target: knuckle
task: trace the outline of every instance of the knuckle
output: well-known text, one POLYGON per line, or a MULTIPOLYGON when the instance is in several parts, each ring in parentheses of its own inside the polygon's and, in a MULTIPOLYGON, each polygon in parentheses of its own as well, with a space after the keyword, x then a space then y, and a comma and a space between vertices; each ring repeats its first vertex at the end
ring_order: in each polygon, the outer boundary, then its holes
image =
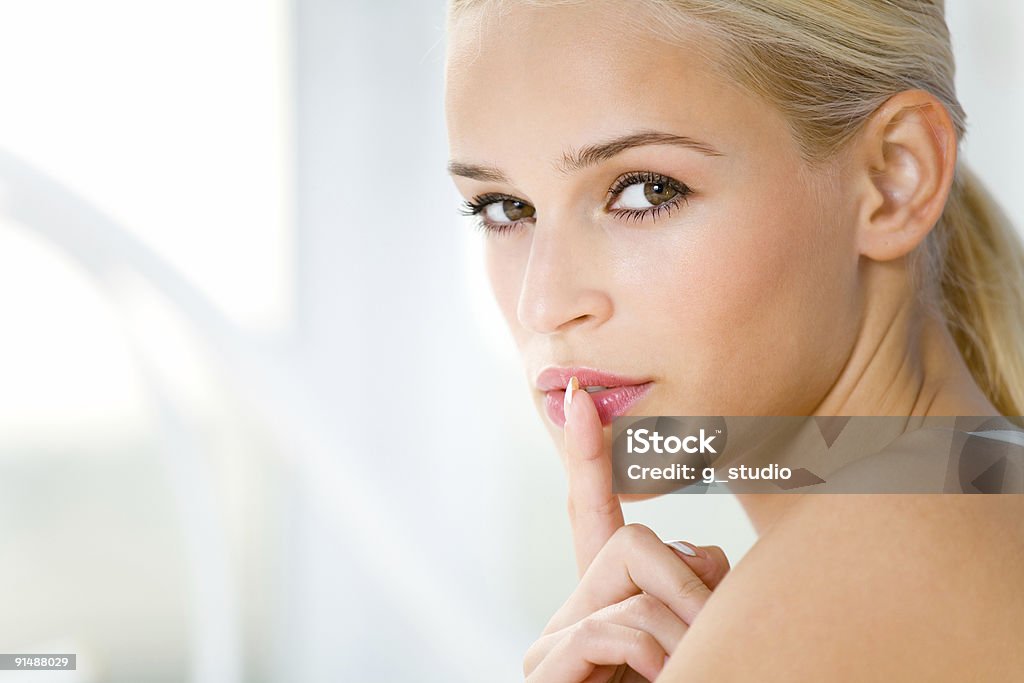
POLYGON ((657 642, 651 634, 645 631, 639 630, 633 630, 630 635, 630 640, 629 647, 635 652, 642 656, 649 655, 660 647, 657 642))
POLYGON ((599 634, 602 625, 594 618, 588 617, 576 623, 571 629, 568 637, 575 642, 585 642, 595 639, 599 634))
POLYGON ((681 599, 688 599, 706 594, 708 590, 702 579, 693 574, 681 580, 676 586, 676 595, 681 599))
POLYGON ((648 539, 650 535, 654 533, 650 528, 642 524, 636 523, 631 523, 623 526, 616 530, 612 537, 615 541, 617 545, 625 549, 636 549, 648 539))
POLYGON ((598 516, 610 516, 621 506, 616 494, 610 493, 607 497, 603 497, 597 502, 592 505, 588 511, 589 512, 598 516))
POLYGON ((620 603, 620 608, 630 615, 629 620, 642 630, 649 630, 653 625, 657 624, 665 608, 661 601, 645 592, 630 597, 620 603))
POLYGON ((570 491, 566 505, 567 512, 571 521, 574 521, 581 517, 586 515, 599 517, 610 516, 617 510, 620 505, 616 494, 611 494, 597 502, 591 503, 587 505, 580 505, 572 491, 570 491))
POLYGON ((630 598, 633 602, 632 608, 644 623, 650 623, 660 614, 662 606, 661 602, 646 592, 630 598))

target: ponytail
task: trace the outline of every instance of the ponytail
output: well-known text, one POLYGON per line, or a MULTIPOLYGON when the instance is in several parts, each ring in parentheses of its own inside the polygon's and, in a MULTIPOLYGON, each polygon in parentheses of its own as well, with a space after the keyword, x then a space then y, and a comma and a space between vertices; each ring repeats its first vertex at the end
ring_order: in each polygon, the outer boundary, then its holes
POLYGON ((940 264, 941 310, 964 359, 978 385, 1002 415, 1022 415, 1024 410, 1024 247, 1018 234, 979 180, 965 165, 959 164, 943 215, 935 230, 940 264))

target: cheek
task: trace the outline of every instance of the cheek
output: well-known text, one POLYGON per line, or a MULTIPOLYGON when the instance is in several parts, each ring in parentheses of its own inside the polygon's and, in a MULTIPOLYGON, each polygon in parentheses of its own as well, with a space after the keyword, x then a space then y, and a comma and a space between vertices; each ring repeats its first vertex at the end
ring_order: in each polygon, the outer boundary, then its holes
POLYGON ((664 366, 675 381, 672 399, 675 406, 724 414, 755 414, 762 411, 799 414, 826 392, 852 344, 856 320, 855 271, 854 246, 836 220, 831 224, 818 220, 810 196, 794 196, 783 201, 776 198, 769 203, 747 201, 708 208, 685 248, 670 246, 662 254, 671 254, 672 268, 648 268, 651 275, 639 300, 650 318, 646 327, 657 332, 646 341, 649 348, 664 359, 664 366))
POLYGON ((525 339, 524 335, 525 331, 519 323, 517 309, 525 270, 529 255, 530 240, 521 236, 500 236, 486 238, 483 248, 487 274, 496 303, 517 344, 521 346, 525 339))

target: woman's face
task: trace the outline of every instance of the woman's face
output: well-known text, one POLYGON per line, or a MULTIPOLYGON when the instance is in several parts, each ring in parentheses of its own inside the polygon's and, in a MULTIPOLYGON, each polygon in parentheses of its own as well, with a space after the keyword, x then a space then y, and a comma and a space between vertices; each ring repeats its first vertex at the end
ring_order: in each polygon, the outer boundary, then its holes
POLYGON ((453 179, 464 198, 474 204, 485 227, 487 268, 494 294, 521 354, 538 408, 553 435, 560 439, 560 409, 547 409, 562 397, 535 383, 544 368, 590 368, 652 383, 626 411, 635 415, 703 415, 810 414, 838 377, 856 338, 859 308, 852 204, 843 194, 840 168, 833 182, 816 177, 805 165, 780 113, 715 73, 685 45, 671 45, 625 25, 620 16, 644 17, 641 3, 593 3, 542 9, 512 6, 508 14, 467 15, 450 34, 446 100, 453 179))

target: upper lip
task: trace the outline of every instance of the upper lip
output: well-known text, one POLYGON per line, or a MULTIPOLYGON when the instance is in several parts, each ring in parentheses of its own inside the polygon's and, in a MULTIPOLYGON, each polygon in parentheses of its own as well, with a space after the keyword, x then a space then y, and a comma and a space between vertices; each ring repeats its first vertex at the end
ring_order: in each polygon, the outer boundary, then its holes
POLYGON ((576 377, 581 387, 595 386, 612 387, 638 385, 648 383, 650 379, 623 376, 601 371, 593 368, 583 367, 564 367, 550 366, 541 371, 536 378, 535 384, 539 391, 548 391, 556 389, 564 389, 572 376, 576 377))

